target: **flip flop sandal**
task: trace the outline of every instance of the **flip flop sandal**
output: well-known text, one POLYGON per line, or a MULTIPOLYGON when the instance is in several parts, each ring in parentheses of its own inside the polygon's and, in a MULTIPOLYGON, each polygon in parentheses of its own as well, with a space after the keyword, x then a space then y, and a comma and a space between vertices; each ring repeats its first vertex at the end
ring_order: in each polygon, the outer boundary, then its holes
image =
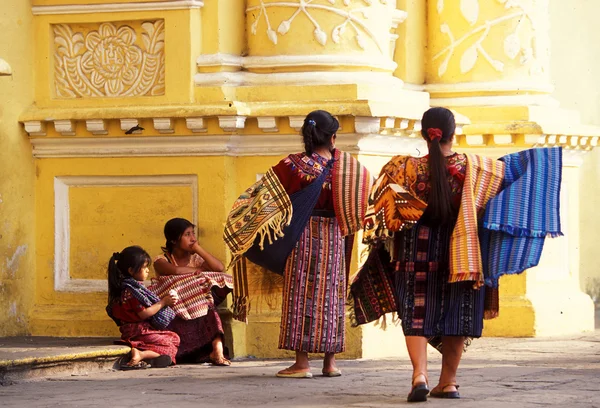
MULTIPOLYGON (((427 382, 421 382, 414 384, 413 382, 412 388, 407 398, 407 402, 423 402, 427 401, 427 395, 430 393, 427 382)), ((414 379, 420 375, 425 375, 423 374, 419 373, 412 378, 414 383, 414 379)), ((425 377, 427 381, 427 377, 425 376, 425 377)))
POLYGON ((136 370, 145 369, 149 368, 149 364, 143 361, 141 361, 138 363, 134 365, 127 365, 128 361, 124 361, 126 362, 121 362, 120 366, 119 364, 119 369, 123 371, 136 370))
POLYGON ((436 391, 435 389, 430 393, 431 397, 437 398, 454 399, 460 399, 460 395, 458 391, 459 385, 458 385, 454 383, 450 383, 443 386, 444 387, 438 387, 442 390, 440 391, 436 391), (452 386, 456 387, 457 391, 443 391, 444 389, 445 388, 450 386, 452 386))
POLYGON ((151 368, 165 368, 171 365, 172 364, 172 360, 170 356, 166 355, 161 355, 158 357, 154 358, 147 361, 151 368))
POLYGON ((322 371, 322 375, 325 377, 340 377, 342 374, 340 369, 335 369, 337 370, 330 371, 328 372, 322 371))
POLYGON ((312 378, 313 376, 311 372, 295 372, 282 370, 276 374, 276 377, 283 378, 312 378))

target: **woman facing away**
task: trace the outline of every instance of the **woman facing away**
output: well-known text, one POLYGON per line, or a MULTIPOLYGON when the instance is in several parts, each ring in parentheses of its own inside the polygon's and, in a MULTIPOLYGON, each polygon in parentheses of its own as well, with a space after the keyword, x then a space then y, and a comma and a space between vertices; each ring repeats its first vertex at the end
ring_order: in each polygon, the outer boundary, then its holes
POLYGON ((146 251, 137 246, 130 246, 120 252, 115 252, 109 260, 108 269, 108 304, 106 308, 107 313, 119 326, 122 340, 132 347, 129 362, 122 362, 120 368, 125 370, 129 369, 146 368, 148 362, 154 368, 165 367, 174 364, 179 343, 179 336, 166 328, 175 315, 171 308, 178 300, 177 295, 166 293, 161 299, 144 287, 143 282, 148 278, 150 257, 146 251))
POLYGON ((398 312, 413 369, 412 387, 408 397, 408 402, 425 401, 428 395, 441 398, 458 398, 457 371, 467 339, 481 337, 484 317, 492 318, 498 315, 497 282, 501 274, 518 273, 538 263, 545 235, 561 236, 558 210, 561 164, 561 149, 534 149, 506 156, 498 160, 453 152, 455 125, 454 115, 448 109, 437 107, 426 111, 422 119, 422 135, 427 143, 429 153, 426 157, 395 156, 383 168, 372 190, 365 221, 365 242, 371 245, 368 259, 351 284, 355 323, 360 324, 375 320, 389 312, 398 312), (442 366, 438 383, 430 392, 427 365, 427 342, 442 352, 442 366), (549 217, 540 223, 542 210, 549 217))
POLYGON ((163 254, 154 258, 154 267, 157 277, 149 288, 157 294, 167 293, 172 290, 179 294, 179 302, 173 307, 177 315, 168 328, 179 335, 181 340, 177 358, 190 362, 201 362, 208 361, 217 366, 227 366, 231 363, 225 356, 223 343, 224 331, 217 307, 233 289, 233 282, 231 276, 223 273, 224 265, 199 244, 194 232, 195 225, 183 218, 174 218, 165 223, 164 234, 166 241, 163 254))
POLYGON ((339 127, 338 121, 328 112, 317 109, 306 116, 302 129, 305 151, 287 156, 267 172, 264 177, 238 198, 228 218, 224 238, 234 256, 234 317, 245 322, 249 307, 246 259, 283 276, 284 283, 281 321, 278 348, 295 352, 296 357, 293 365, 277 373, 277 377, 310 378, 309 353, 325 353, 322 374, 328 377, 340 376, 341 372, 336 365, 335 354, 345 351, 345 307, 350 256, 355 232, 361 228, 369 188, 372 180, 365 168, 349 154, 335 149, 336 133, 339 127))

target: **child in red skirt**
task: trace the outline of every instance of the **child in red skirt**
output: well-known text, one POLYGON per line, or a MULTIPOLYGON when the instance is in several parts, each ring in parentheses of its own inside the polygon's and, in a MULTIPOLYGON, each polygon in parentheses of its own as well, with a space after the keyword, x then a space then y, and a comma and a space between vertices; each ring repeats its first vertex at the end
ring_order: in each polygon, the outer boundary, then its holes
POLYGON ((149 365, 156 368, 166 367, 174 363, 180 341, 179 336, 174 332, 164 330, 175 317, 175 313, 170 307, 178 301, 176 293, 167 293, 161 299, 142 284, 148 277, 151 258, 145 250, 137 246, 126 247, 121 253, 115 252, 108 263, 108 304, 106 308, 107 313, 119 326, 122 340, 132 347, 129 361, 124 361, 120 368, 125 369, 145 368, 149 365))

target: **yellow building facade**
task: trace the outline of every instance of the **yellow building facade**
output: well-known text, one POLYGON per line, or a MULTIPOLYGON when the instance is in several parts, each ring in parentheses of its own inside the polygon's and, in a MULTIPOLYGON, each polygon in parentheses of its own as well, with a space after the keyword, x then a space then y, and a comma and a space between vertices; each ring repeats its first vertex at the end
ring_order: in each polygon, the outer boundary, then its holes
MULTIPOLYGON (((582 125, 578 112, 562 109, 552 97, 550 8, 547 0, 160 0, 31 0, 6 0, 10 6, 0 24, 5 34, 0 41, 0 127, 2 167, 6 176, 0 182, 0 206, 3 215, 0 250, 2 256, 0 298, 7 307, 0 322, 0 335, 115 336, 119 331, 104 312, 106 297, 106 265, 111 254, 130 244, 140 244, 152 254, 160 253, 164 221, 180 215, 198 224, 200 242, 223 261, 228 257, 221 236, 226 216, 236 196, 283 156, 302 149, 299 129, 307 112, 325 108, 341 119, 337 147, 355 154, 376 174, 392 154, 423 154, 426 149, 420 138, 420 117, 429 106, 449 106, 458 114, 457 149, 499 157, 511 151, 536 146, 564 146, 565 160, 562 206, 565 237, 547 242, 540 267, 501 281, 501 317, 486 323, 485 335, 524 336, 565 334, 593 329, 594 303, 582 292, 580 275, 596 273, 581 270, 590 254, 581 252, 593 235, 582 220, 582 196, 599 194, 580 187, 583 180, 594 182, 586 169, 599 167, 593 152, 600 129, 582 125)), ((236 356, 278 357, 288 355, 276 349, 279 326, 281 280, 257 270, 250 288, 260 295, 246 325, 231 321, 229 312, 223 308, 230 344, 236 356)), ((384 331, 373 325, 348 329, 348 357, 376 357, 403 354, 398 326, 384 331)), ((360 248, 356 248, 354 270, 358 265, 360 248)))

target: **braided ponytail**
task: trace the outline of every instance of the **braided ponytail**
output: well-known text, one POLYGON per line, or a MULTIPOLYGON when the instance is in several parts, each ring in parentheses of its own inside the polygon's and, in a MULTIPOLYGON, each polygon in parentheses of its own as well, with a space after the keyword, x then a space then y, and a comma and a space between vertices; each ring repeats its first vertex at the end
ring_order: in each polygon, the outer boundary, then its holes
POLYGON ((442 224, 453 221, 456 216, 457 210, 452 199, 451 189, 448 181, 449 175, 446 164, 446 159, 442 151, 441 145, 451 142, 455 132, 455 121, 454 116, 450 110, 440 107, 430 109, 424 113, 422 120, 422 128, 421 132, 424 139, 428 142, 429 154, 430 192, 429 194, 428 205, 422 217, 422 221, 426 224, 431 224, 435 223, 442 224))

